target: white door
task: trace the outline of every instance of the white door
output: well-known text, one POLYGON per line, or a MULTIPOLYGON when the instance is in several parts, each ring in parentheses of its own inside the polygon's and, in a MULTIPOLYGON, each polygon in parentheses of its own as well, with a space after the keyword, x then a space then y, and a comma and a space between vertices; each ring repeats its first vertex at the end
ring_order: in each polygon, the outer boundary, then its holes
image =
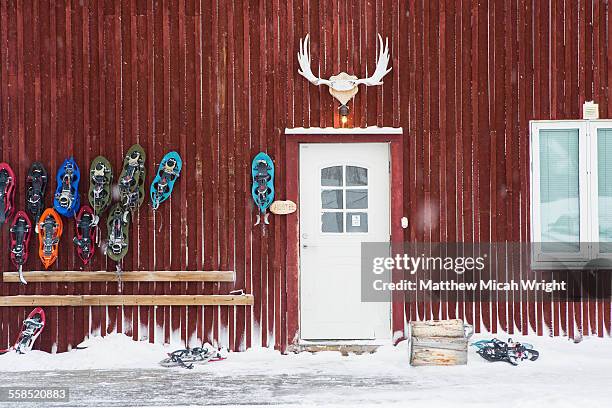
POLYGON ((361 242, 390 242, 389 145, 385 143, 357 143, 335 144, 300 144, 300 337, 304 340, 363 340, 386 339, 391 338, 390 303, 361 303, 361 242))

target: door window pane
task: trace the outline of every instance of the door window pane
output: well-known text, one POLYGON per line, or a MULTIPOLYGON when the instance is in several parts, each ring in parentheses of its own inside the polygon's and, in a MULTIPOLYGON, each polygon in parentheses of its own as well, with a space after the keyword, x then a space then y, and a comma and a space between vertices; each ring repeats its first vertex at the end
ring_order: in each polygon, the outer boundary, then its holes
POLYGON ((322 208, 325 209, 343 209, 343 190, 322 190, 321 192, 322 208))
POLYGON ((333 233, 339 233, 343 232, 343 212, 324 212, 321 217, 322 227, 322 232, 333 233))
POLYGON ((363 212, 346 212, 346 232, 368 232, 368 217, 367 213, 363 212))
POLYGON ((598 206, 599 228, 599 248, 600 252, 612 252, 612 129, 598 129, 597 141, 598 147, 598 206))
POLYGON ((332 166, 334 167, 329 167, 321 169, 321 186, 343 186, 343 170, 342 166, 332 166))
POLYGON ((578 129, 562 130, 540 130, 540 194, 541 202, 542 250, 546 252, 558 252, 562 250, 572 252, 579 252, 580 225, 579 188, 579 133, 578 129))
POLYGON ((365 168, 353 166, 346 166, 347 186, 366 186, 368 183, 368 170, 365 168))
POLYGON ((351 209, 368 209, 368 190, 362 189, 356 189, 350 190, 346 189, 346 208, 351 209))

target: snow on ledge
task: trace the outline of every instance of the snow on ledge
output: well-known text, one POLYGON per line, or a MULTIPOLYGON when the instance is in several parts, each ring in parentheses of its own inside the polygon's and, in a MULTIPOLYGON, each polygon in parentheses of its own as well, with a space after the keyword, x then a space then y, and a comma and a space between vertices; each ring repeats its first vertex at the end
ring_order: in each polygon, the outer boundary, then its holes
POLYGON ((358 128, 353 128, 313 127, 306 128, 302 127, 294 128, 285 128, 285 134, 289 135, 292 134, 310 134, 314 135, 327 134, 349 134, 353 135, 358 134, 383 134, 387 135, 392 134, 403 134, 403 128, 399 127, 382 127, 370 126, 372 127, 358 128))

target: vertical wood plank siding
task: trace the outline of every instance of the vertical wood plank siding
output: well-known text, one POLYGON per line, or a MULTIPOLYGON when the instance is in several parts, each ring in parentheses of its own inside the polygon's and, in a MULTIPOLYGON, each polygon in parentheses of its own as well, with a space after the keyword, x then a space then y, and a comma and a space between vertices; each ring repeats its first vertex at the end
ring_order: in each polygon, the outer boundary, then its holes
MULTIPOLYGON (((0 159, 13 165, 18 179, 16 207, 24 208, 26 171, 33 160, 43 161, 53 177, 61 161, 72 153, 86 176, 91 159, 100 153, 110 158, 117 175, 125 149, 139 141, 147 151, 147 184, 165 151, 180 149, 186 165, 171 200, 154 213, 146 204, 131 227, 130 250, 123 269, 160 270, 234 269, 236 283, 124 283, 124 294, 221 294, 240 288, 255 295, 255 307, 47 307, 48 325, 38 343, 42 350, 66 351, 90 334, 120 332, 153 342, 183 341, 193 344, 205 340, 238 350, 261 345, 284 349, 294 339, 286 327, 298 317, 287 313, 287 298, 298 295, 287 291, 286 218, 274 217, 269 227, 253 227, 253 205, 249 195, 251 158, 263 149, 276 160, 278 197, 284 197, 286 155, 283 133, 285 127, 340 126, 336 104, 325 87, 314 87, 297 74, 298 40, 310 32, 313 71, 327 77, 343 70, 361 76, 374 70, 377 32, 389 38, 393 68, 381 87, 361 88, 351 107, 349 126, 403 126, 405 212, 411 221, 404 238, 411 241, 529 241, 529 200, 528 123, 531 119, 579 119, 584 100, 598 101, 602 119, 612 116, 612 12, 609 2, 601 0, 536 1, 532 0, 351 1, 347 0, 191 0, 75 1, 9 0, 0 2, 0 159)), ((528 298, 512 291, 491 302, 422 298, 399 309, 406 315, 393 321, 461 317, 482 330, 562 335, 610 335, 611 301, 554 301, 542 292, 528 298)), ((0 294, 117 294, 117 284, 0 283, 0 294)), ((27 309, 13 306, 0 309, 0 348, 12 343, 27 309)), ((66 221, 57 268, 73 269, 81 267, 72 245, 74 221, 66 221)), ((7 226, 0 230, 0 267, 10 271, 7 226)), ((114 265, 98 254, 91 268, 112 270, 114 265)), ((34 243, 26 269, 40 268, 34 243)), ((515 276, 526 276, 525 264, 508 265, 515 276)), ((602 291, 612 283, 608 278, 598 280, 602 291)), ((81 178, 81 193, 87 189, 87 177, 81 178)), ((586 275, 572 286, 588 283, 586 275)))

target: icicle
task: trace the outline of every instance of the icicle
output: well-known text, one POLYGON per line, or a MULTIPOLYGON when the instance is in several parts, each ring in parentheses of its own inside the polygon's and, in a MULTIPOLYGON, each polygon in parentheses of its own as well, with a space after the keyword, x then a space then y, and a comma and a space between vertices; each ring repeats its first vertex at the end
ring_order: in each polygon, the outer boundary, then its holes
POLYGON ((118 293, 121 294, 122 292, 122 265, 121 267, 122 260, 118 262, 116 266, 116 274, 118 281, 118 293))

